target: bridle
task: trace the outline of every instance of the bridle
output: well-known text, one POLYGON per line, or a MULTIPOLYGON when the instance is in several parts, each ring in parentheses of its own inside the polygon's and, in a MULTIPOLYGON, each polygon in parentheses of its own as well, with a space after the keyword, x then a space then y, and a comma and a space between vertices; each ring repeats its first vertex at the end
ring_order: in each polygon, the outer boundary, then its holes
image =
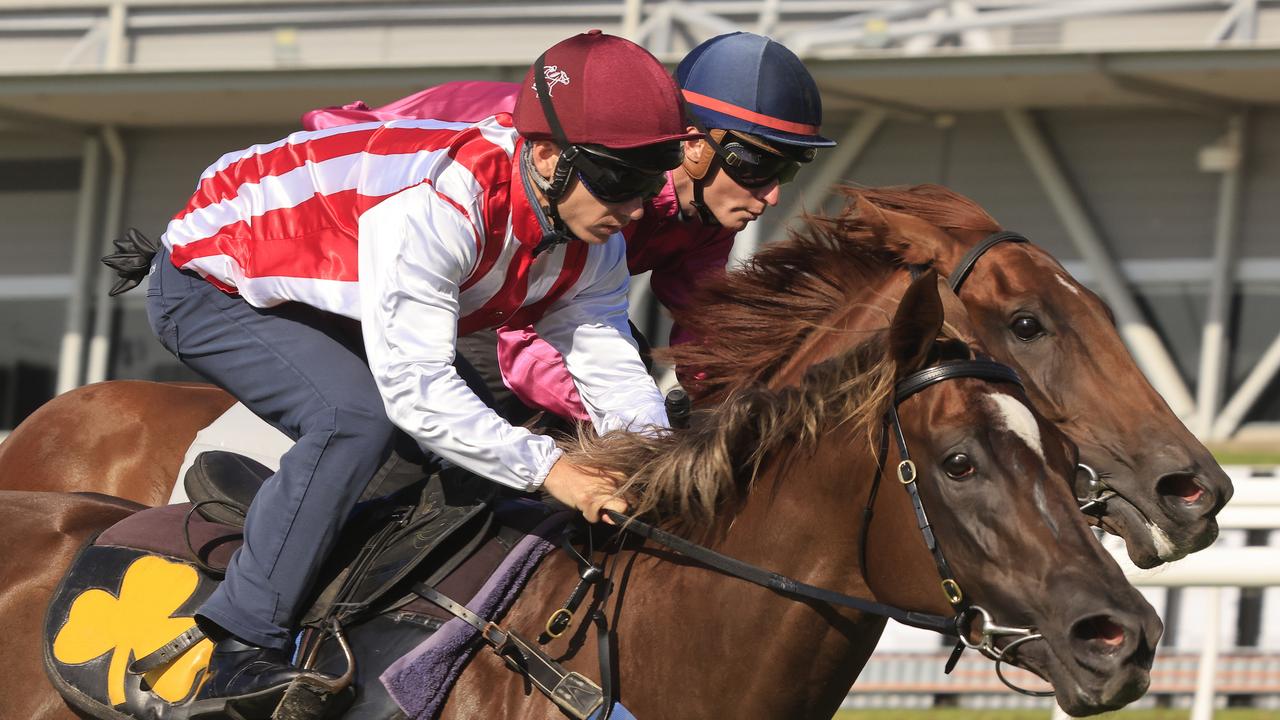
POLYGON ((995 623, 989 611, 968 601, 944 556, 931 527, 916 485, 918 473, 909 453, 898 415, 898 405, 910 397, 942 381, 959 378, 970 378, 1015 384, 1021 389, 1022 383, 1012 368, 987 359, 968 359, 944 362, 915 372, 897 382, 893 400, 884 417, 880 452, 877 458, 876 473, 864 513, 861 548, 864 570, 868 529, 879 484, 885 473, 888 444, 891 434, 896 443, 900 459, 896 469, 897 478, 909 494, 920 531, 937 567, 943 591, 955 611, 951 616, 916 612, 814 586, 722 554, 636 519, 611 511, 605 513, 625 531, 653 541, 710 568, 798 599, 815 600, 893 619, 904 624, 960 638, 946 665, 946 673, 953 669, 964 649, 973 649, 996 662, 997 676, 1011 689, 1027 695, 1052 696, 1053 692, 1031 691, 1015 686, 1003 676, 1002 665, 1010 661, 1010 649, 1044 637, 1032 628, 1003 626, 995 623), (1016 638, 1002 647, 995 646, 999 638, 1010 636, 1016 638), (976 631, 977 641, 969 638, 976 631))
MULTIPOLYGON (((1019 243, 1029 243, 1028 239, 1020 233, 1009 231, 999 231, 989 235, 966 252, 947 279, 950 289, 958 295, 963 284, 979 259, 991 248, 1004 242, 1019 243)), ((1107 501, 1119 494, 1106 483, 1095 469, 1085 463, 1077 463, 1077 477, 1082 472, 1086 478, 1082 487, 1080 483, 1072 483, 1079 507, 1082 512, 1095 512, 1104 510, 1107 501)), ((914 279, 925 266, 918 265, 908 265, 914 279)))
POLYGON ((893 403, 887 412, 877 460, 877 473, 872 484, 864 514, 861 543, 862 567, 866 568, 867 537, 880 482, 883 477, 890 432, 896 443, 900 460, 896 472, 898 480, 908 492, 922 536, 935 561, 944 593, 956 612, 955 633, 959 639, 945 667, 945 674, 952 672, 964 649, 974 649, 995 662, 997 677, 1009 688, 1022 694, 1038 697, 1054 696, 1053 691, 1031 691, 1015 685, 1004 676, 1002 665, 1011 661, 1010 651, 1023 644, 1044 638, 1032 628, 999 625, 995 623, 989 611, 968 601, 953 575, 929 522, 917 485, 918 471, 910 456, 896 408, 907 399, 932 385, 947 379, 964 377, 1011 383, 1023 388, 1022 382, 1011 367, 986 359, 972 359, 947 362, 918 371, 898 382, 893 403), (1014 639, 1002 647, 996 646, 996 639, 1012 635, 1014 639), (976 641, 970 639, 975 620, 981 620, 976 641))

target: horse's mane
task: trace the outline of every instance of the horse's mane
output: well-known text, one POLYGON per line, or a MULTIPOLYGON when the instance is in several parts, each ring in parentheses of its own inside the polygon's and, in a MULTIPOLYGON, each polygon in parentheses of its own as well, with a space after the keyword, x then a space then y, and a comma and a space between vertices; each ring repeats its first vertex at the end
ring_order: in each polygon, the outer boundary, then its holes
POLYGON ((795 454, 811 450, 823 431, 840 424, 848 427, 855 437, 868 436, 878 425, 893 390, 895 366, 887 354, 882 332, 845 355, 812 367, 800 386, 774 391, 755 385, 739 388, 715 406, 694 411, 688 427, 660 434, 613 432, 600 437, 582 433, 569 449, 571 462, 628 478, 619 491, 631 502, 630 511, 637 515, 653 514, 686 527, 708 528, 720 508, 739 501, 749 490, 764 459, 785 462, 795 454))
POLYGON ((822 430, 843 423, 859 438, 878 425, 893 389, 893 367, 884 350, 883 331, 870 332, 846 355, 811 368, 799 387, 769 392, 762 384, 793 356, 808 335, 882 283, 912 252, 909 240, 885 227, 883 218, 864 218, 859 201, 878 209, 907 214, 946 229, 993 231, 1000 227, 977 203, 938 185, 906 187, 867 188, 847 185, 838 189, 849 200, 838 215, 805 215, 802 229, 758 252, 747 265, 704 284, 678 322, 705 340, 664 351, 665 356, 686 369, 705 372, 697 394, 722 398, 716 407, 695 412, 688 429, 661 435, 622 433, 580 438, 571 450, 572 460, 629 478, 622 489, 636 514, 650 513, 693 527, 707 527, 721 508, 744 497, 765 457, 786 462, 795 452, 812 448, 822 430))
MULTIPOLYGON (((998 222, 974 201, 944 186, 933 184, 921 184, 910 186, 864 187, 853 185, 842 185, 836 189, 849 200, 843 211, 832 219, 815 216, 805 218, 806 222, 828 223, 834 220, 840 225, 839 231, 858 233, 862 224, 856 210, 855 199, 860 196, 881 210, 890 210, 913 216, 944 230, 972 230, 990 233, 1001 230, 998 222)), ((895 238, 886 238, 890 243, 895 238)))
POLYGON ((773 375, 794 355, 811 332, 828 324, 835 309, 848 310, 855 297, 864 296, 868 287, 877 286, 911 254, 911 262, 928 262, 912 252, 909 240, 869 221, 859 209, 859 198, 875 208, 911 215, 945 230, 997 231, 1000 225, 975 202, 944 187, 929 184, 874 188, 846 185, 837 188, 848 200, 841 211, 833 215, 804 215, 801 228, 758 252, 742 267, 713 279, 697 290, 684 311, 677 313, 677 323, 708 342, 685 344, 660 351, 661 358, 702 376, 689 389, 697 396, 723 396, 734 388, 759 383, 773 375))

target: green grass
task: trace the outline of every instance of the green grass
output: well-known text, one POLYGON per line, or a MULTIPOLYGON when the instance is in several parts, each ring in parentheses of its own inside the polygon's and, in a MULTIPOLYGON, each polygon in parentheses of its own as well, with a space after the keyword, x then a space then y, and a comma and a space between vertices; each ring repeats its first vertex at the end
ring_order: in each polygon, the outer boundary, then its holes
POLYGON ((1220 450, 1213 450, 1214 458, 1222 465, 1280 465, 1280 451, 1254 450, 1220 450))
MULTIPOLYGON (((904 709, 882 710, 842 711, 835 716, 835 720, 1049 720, 1052 713, 1048 710, 972 710, 948 708, 925 710, 908 710, 904 709)), ((1125 710, 1093 716, 1100 720, 1189 720, 1190 709, 1140 709, 1136 710, 1125 710)), ((1277 712, 1273 710, 1247 709, 1215 710, 1214 720, 1275 720, 1277 712)))

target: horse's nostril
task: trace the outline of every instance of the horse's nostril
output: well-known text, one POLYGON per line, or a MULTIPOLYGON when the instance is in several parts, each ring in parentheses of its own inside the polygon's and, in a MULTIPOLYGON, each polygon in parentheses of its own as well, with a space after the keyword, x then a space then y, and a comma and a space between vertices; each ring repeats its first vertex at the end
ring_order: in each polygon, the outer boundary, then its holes
POLYGON ((1103 652, 1115 652, 1125 641, 1125 629, 1109 617, 1100 615, 1086 618, 1076 623, 1072 629, 1073 637, 1088 643, 1097 650, 1103 652))
POLYGON ((1163 475, 1157 482, 1156 487, 1158 493, 1162 496, 1177 499, 1189 505, 1196 503, 1206 495, 1206 491, 1191 473, 1180 472, 1163 475))

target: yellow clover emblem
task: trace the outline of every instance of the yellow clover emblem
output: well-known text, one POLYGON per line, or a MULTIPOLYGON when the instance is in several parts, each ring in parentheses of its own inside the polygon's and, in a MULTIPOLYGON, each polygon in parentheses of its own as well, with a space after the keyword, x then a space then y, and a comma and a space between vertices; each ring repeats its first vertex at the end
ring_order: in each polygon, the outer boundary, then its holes
MULTIPOLYGON (((86 590, 73 601, 67 621, 57 634, 51 649, 55 658, 65 664, 85 663, 112 652, 107 679, 109 701, 115 706, 125 701, 125 676, 130 660, 150 654, 194 625, 193 617, 171 617, 195 592, 199 579, 193 567, 154 556, 144 556, 133 562, 125 572, 118 598, 107 591, 96 589, 86 590)), ((208 662, 212 645, 206 638, 172 662, 145 675, 153 692, 172 703, 186 698, 208 662)))

